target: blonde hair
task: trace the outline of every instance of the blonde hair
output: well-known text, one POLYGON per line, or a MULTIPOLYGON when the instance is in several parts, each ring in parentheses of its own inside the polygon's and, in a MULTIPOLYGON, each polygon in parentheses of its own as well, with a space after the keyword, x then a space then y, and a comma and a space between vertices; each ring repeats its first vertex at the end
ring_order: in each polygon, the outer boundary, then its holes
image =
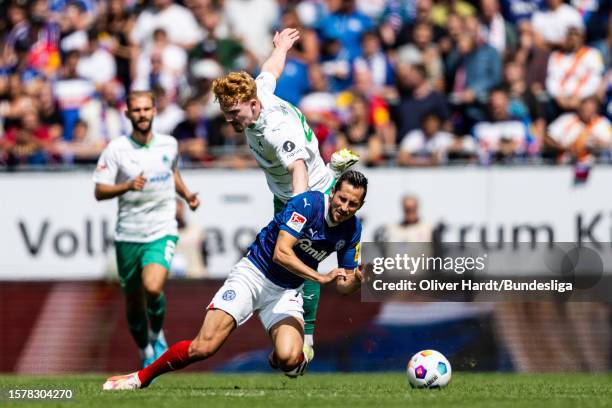
POLYGON ((136 91, 131 91, 127 96, 126 101, 128 109, 130 109, 131 101, 133 99, 141 97, 149 97, 154 107, 156 103, 156 99, 154 93, 150 91, 146 91, 138 90, 136 91))
POLYGON ((241 72, 232 72, 223 77, 214 80, 212 87, 214 93, 222 108, 229 108, 239 103, 248 101, 257 97, 257 90, 255 80, 247 73, 243 71, 241 72))

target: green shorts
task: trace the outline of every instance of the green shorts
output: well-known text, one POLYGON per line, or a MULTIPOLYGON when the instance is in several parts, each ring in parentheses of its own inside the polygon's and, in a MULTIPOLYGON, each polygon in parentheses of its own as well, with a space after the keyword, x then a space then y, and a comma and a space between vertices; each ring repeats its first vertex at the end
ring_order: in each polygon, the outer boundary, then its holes
POLYGON ((115 241, 116 258, 121 288, 126 293, 130 293, 142 286, 141 274, 144 267, 150 264, 159 264, 169 271, 176 247, 178 236, 168 235, 151 242, 143 243, 115 241))

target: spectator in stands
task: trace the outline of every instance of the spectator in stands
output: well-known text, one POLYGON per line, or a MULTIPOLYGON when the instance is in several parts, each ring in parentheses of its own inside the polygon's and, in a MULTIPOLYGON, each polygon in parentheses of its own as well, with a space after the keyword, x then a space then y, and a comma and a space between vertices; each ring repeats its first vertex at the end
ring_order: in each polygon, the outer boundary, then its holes
POLYGON ((345 52, 349 61, 351 61, 362 54, 361 39, 364 33, 375 28, 373 21, 366 15, 357 10, 355 6, 355 0, 330 0, 328 3, 329 14, 318 23, 317 27, 320 37, 324 40, 337 39, 345 52))
POLYGON ((226 71, 244 70, 251 72, 255 69, 257 62, 256 56, 243 46, 239 40, 229 37, 227 25, 223 26, 223 10, 213 5, 209 5, 198 9, 198 18, 204 30, 204 38, 189 51, 189 65, 192 66, 201 60, 212 60, 219 63, 226 71))
POLYGON ((178 140, 179 146, 179 153, 182 159, 189 162, 199 162, 203 161, 207 152, 207 141, 208 135, 207 124, 201 114, 201 107, 198 98, 192 98, 186 102, 184 109, 185 111, 185 119, 178 124, 171 134, 178 140))
POLYGON ((530 132, 536 138, 530 146, 530 153, 536 153, 542 145, 546 127, 546 103, 538 99, 538 98, 527 85, 523 66, 514 60, 510 60, 505 64, 504 71, 504 88, 508 94, 509 100, 509 112, 510 116, 520 120, 531 128, 530 132))
POLYGON ((605 38, 610 20, 610 12, 612 5, 609 0, 570 0, 569 3, 576 9, 583 19, 588 42, 596 41, 600 39, 605 38))
POLYGON ((156 30, 161 29, 166 32, 171 43, 182 47, 188 49, 194 46, 202 37, 202 33, 191 11, 172 0, 152 0, 152 7, 145 9, 138 17, 131 33, 131 38, 132 42, 142 47, 153 41, 153 35, 156 30))
POLYGON ((604 68, 601 54, 595 49, 584 45, 584 31, 582 26, 569 26, 561 49, 551 53, 547 70, 546 89, 553 98, 557 108, 564 111, 577 109, 581 100, 596 93, 603 78, 604 68))
POLYGON ((474 136, 480 147, 481 161, 486 164, 492 162, 509 162, 526 154, 529 140, 529 133, 525 123, 511 116, 509 106, 509 100, 507 92, 501 88, 497 88, 491 91, 488 112, 488 120, 476 124, 473 131, 474 136))
POLYGON ((339 38, 330 37, 335 33, 327 33, 328 37, 321 39, 321 68, 326 77, 326 81, 329 85, 329 89, 333 92, 340 92, 350 88, 352 81, 352 64, 347 50, 343 49, 339 38))
POLYGON ((98 135, 91 133, 88 129, 87 122, 79 119, 73 128, 73 134, 71 140, 60 143, 55 150, 63 157, 64 162, 70 164, 87 164, 92 165, 96 163, 106 144, 105 140, 98 135))
POLYGON ((2 145, 2 149, 6 151, 6 162, 9 167, 13 167, 23 165, 44 165, 48 163, 48 155, 46 149, 50 147, 52 142, 49 138, 48 129, 40 124, 38 114, 33 110, 29 110, 24 113, 18 126, 13 127, 8 130, 4 138, 0 140, 2 145))
POLYGON ((288 8, 283 13, 281 19, 281 27, 276 31, 280 32, 285 28, 297 28, 300 32, 300 39, 296 42, 291 50, 295 53, 299 55, 300 58, 308 64, 316 64, 319 60, 320 46, 318 37, 315 30, 303 24, 297 11, 293 8, 288 8))
POLYGON ((523 68, 526 84, 534 95, 540 100, 542 100, 548 97, 545 93, 545 87, 549 55, 549 51, 537 44, 534 37, 533 28, 529 20, 523 20, 518 25, 519 35, 518 42, 518 48, 514 58, 523 68))
MULTIPOLYGON (((419 24, 426 24, 432 27, 433 37, 434 42, 438 42, 447 35, 447 26, 441 26, 434 23, 432 19, 433 0, 417 0, 414 5, 416 16, 408 21, 402 19, 402 24, 399 32, 389 31, 389 24, 383 24, 379 27, 385 48, 396 48, 412 42, 414 37, 414 28, 419 24)), ((411 0, 406 1, 410 4, 411 0)))
MULTIPOLYGON (((307 39, 301 38, 287 53, 285 66, 283 71, 277 82, 275 94, 281 98, 297 106, 302 98, 310 91, 309 64, 315 62, 318 57, 318 52, 314 50, 318 47, 318 41, 313 30, 306 29, 304 33, 300 32, 300 38, 305 33, 307 39)), ((303 29, 296 13, 290 10, 282 14, 282 27, 278 29, 279 33, 283 28, 296 28, 303 29)))
POLYGON ((424 114, 432 112, 437 114, 443 122, 443 126, 445 129, 450 118, 448 106, 444 96, 438 92, 433 90, 431 85, 427 80, 427 73, 426 68, 422 65, 414 65, 416 66, 402 64, 398 68, 398 78, 400 93, 400 101, 396 113, 397 133, 399 137, 404 137, 407 133, 420 127, 421 120, 424 114))
POLYGON ((505 20, 500 11, 499 0, 480 0, 480 7, 482 12, 481 25, 481 36, 484 40, 484 42, 495 48, 500 55, 505 55, 507 51, 511 51, 515 48, 517 41, 515 28, 505 20))
POLYGON ((53 91, 59 103, 61 113, 63 121, 63 136, 64 140, 71 140, 74 125, 79 119, 79 110, 93 94, 95 90, 94 84, 91 80, 80 77, 77 72, 77 68, 80 58, 79 51, 74 50, 67 53, 62 69, 61 76, 55 83, 53 91))
POLYGON ((353 94, 350 106, 350 115, 347 123, 343 124, 338 134, 336 147, 337 149, 346 148, 352 149, 360 154, 362 162, 367 165, 374 165, 379 164, 383 157, 383 146, 384 140, 383 131, 380 127, 376 127, 373 122, 369 111, 370 107, 366 96, 359 94, 353 94))
POLYGON ((486 44, 478 44, 477 38, 478 22, 473 19, 466 19, 465 31, 460 35, 456 49, 452 51, 447 60, 447 69, 454 73, 449 98, 455 112, 459 119, 455 124, 460 133, 464 133, 476 122, 484 119, 486 113, 484 107, 488 98, 489 91, 500 83, 502 78, 502 65, 500 56, 494 48, 486 44))
POLYGON ((59 106, 53 95, 53 88, 50 82, 45 82, 41 88, 38 98, 35 101, 41 122, 48 127, 50 136, 52 140, 59 140, 63 135, 62 117, 60 113, 59 106))
POLYGON ((99 144, 103 147, 112 140, 126 134, 127 123, 122 112, 119 108, 119 101, 122 85, 115 81, 110 81, 100 85, 97 97, 91 99, 80 108, 80 119, 85 123, 87 132, 86 139, 90 141, 99 140, 99 144))
POLYGON ((176 127, 185 117, 184 112, 178 105, 171 100, 169 95, 163 87, 158 85, 153 88, 153 92, 155 96, 157 105, 156 106, 157 112, 152 125, 154 133, 155 132, 166 134, 172 134, 172 132, 176 127))
POLYGON ((531 20, 535 34, 536 43, 540 46, 545 47, 556 47, 561 46, 570 27, 584 28, 582 17, 578 11, 570 5, 563 2, 563 0, 545 0, 549 9, 542 11, 536 11, 532 16, 531 20))
POLYGON ((16 1, 12 1, 9 5, 7 11, 8 27, 8 31, 5 36, 2 51, 2 61, 5 66, 13 66, 17 64, 16 47, 18 43, 29 45, 29 22, 27 16, 27 10, 24 3, 16 1))
POLYGON ((500 1, 503 17, 509 22, 514 25, 518 25, 522 22, 531 20, 532 16, 535 12, 546 8, 545 0, 531 0, 527 1, 523 0, 502 0, 500 1))
POLYGON ((407 194, 402 198, 401 203, 402 212, 403 216, 401 222, 397 224, 390 224, 385 227, 385 241, 398 243, 401 242, 426 243, 431 242, 433 237, 433 228, 431 224, 421 220, 419 213, 419 201, 416 196, 407 194))
POLYGON ((224 5, 225 16, 234 36, 248 49, 256 56, 259 61, 264 61, 272 50, 273 44, 272 40, 273 28, 279 18, 279 6, 275 0, 225 0, 224 5))
POLYGON ((146 44, 143 48, 138 60, 136 68, 136 78, 134 82, 134 89, 141 90, 149 90, 158 85, 163 87, 173 101, 179 91, 179 87, 184 80, 187 63, 187 54, 184 49, 170 42, 167 32, 163 29, 159 28, 154 31, 152 42, 146 44))
POLYGON ((105 47, 101 46, 98 39, 99 33, 97 29, 91 29, 87 31, 87 44, 81 53, 77 68, 77 75, 83 78, 92 81, 97 87, 114 79, 116 75, 116 65, 114 57, 105 47))
POLYGON ((595 96, 585 98, 581 101, 577 112, 570 112, 562 115, 549 125, 546 141, 548 147, 556 151, 558 162, 565 163, 573 161, 586 162, 594 156, 609 152, 612 145, 612 130, 610 122, 607 118, 598 113, 599 101, 595 96))
POLYGON ((372 85, 378 89, 390 86, 395 82, 393 66, 388 56, 382 50, 378 34, 374 31, 368 31, 363 34, 361 43, 362 45, 363 55, 358 57, 354 61, 354 71, 363 70, 369 71, 372 79, 372 85))
POLYGON ((426 68, 428 80, 435 90, 442 92, 444 88, 443 65, 438 46, 433 40, 433 26, 428 22, 423 21, 414 24, 412 32, 412 42, 403 46, 398 49, 398 61, 402 64, 417 65, 421 64, 426 68))
POLYGON ((61 11, 59 22, 61 33, 60 47, 63 54, 69 53, 71 51, 82 51, 87 45, 87 31, 93 21, 93 14, 88 13, 84 3, 80 2, 68 2, 65 7, 65 11, 61 11))
POLYGON ((137 49, 132 43, 130 39, 130 32, 135 22, 135 18, 124 6, 123 0, 109 0, 107 13, 102 17, 99 25, 100 31, 100 42, 110 51, 114 58, 117 72, 117 77, 121 82, 125 90, 131 90, 132 74, 132 60, 137 49))
POLYGON ((411 131, 403 137, 399 145, 398 164, 402 166, 434 166, 446 163, 449 151, 461 148, 458 141, 453 134, 442 130, 442 121, 439 115, 435 113, 425 113, 421 119, 422 127, 411 131))

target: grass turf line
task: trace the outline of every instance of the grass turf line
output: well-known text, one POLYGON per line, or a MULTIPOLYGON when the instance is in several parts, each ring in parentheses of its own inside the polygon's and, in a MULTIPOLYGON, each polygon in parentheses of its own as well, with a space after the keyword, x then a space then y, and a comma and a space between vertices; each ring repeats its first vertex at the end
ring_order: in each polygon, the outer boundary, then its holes
POLYGON ((306 407, 313 408, 336 407, 388 407, 397 406, 428 407, 510 407, 515 408, 541 406, 570 407, 582 406, 597 407, 612 407, 612 374, 473 374, 460 372, 454 374, 451 384, 443 390, 413 390, 408 387, 405 375, 400 373, 344 374, 308 374, 296 380, 291 380, 275 374, 185 374, 177 373, 164 376, 146 390, 119 392, 103 392, 101 388, 105 375, 33 376, 0 375, 0 406, 7 404, 7 389, 72 389, 75 395, 74 401, 62 402, 48 400, 44 402, 18 401, 8 404, 16 407, 45 406, 109 408, 142 406, 179 408, 196 406, 209 407, 306 407))

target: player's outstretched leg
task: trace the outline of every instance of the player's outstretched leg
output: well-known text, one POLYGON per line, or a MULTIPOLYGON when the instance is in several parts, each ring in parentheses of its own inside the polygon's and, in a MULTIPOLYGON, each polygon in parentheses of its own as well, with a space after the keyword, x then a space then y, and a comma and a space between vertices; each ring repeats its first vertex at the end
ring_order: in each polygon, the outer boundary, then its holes
POLYGON ((359 161, 359 155, 356 153, 346 148, 340 150, 333 153, 329 164, 329 168, 334 172, 334 178, 338 178, 344 172, 359 161))
POLYGON ((145 388, 157 377, 165 373, 181 369, 195 362, 208 358, 215 354, 236 326, 235 319, 221 309, 214 309, 208 311, 201 329, 197 337, 193 340, 186 340, 174 344, 159 358, 150 365, 139 371, 127 375, 111 377, 103 384, 103 390, 121 390, 145 388))
POLYGON ((287 317, 274 325, 270 330, 270 336, 273 343, 274 349, 269 358, 269 363, 273 368, 277 368, 289 377, 293 378, 304 374, 307 366, 311 359, 303 349, 303 323, 294 317, 287 317))

